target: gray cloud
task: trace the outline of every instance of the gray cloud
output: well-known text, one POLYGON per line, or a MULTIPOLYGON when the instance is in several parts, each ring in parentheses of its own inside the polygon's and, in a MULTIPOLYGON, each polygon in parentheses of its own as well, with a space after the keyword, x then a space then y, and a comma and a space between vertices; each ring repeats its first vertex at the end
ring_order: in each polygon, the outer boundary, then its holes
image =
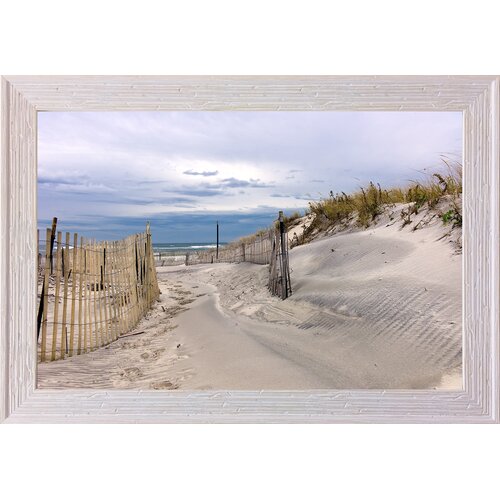
POLYGON ((102 183, 92 181, 85 176, 73 178, 66 178, 59 176, 47 177, 49 176, 38 176, 38 185, 48 191, 57 192, 61 191, 70 192, 74 194, 92 194, 97 195, 100 193, 111 193, 115 191, 115 189, 102 183))
POLYGON ((233 177, 229 178, 223 179, 218 183, 212 184, 210 185, 214 187, 231 188, 263 188, 274 187, 275 183, 274 182, 270 183, 261 182, 260 179, 250 179, 249 181, 245 180, 237 179, 233 177))
POLYGON ((218 172, 217 170, 213 171, 203 171, 199 172, 191 169, 183 172, 183 174, 187 175, 196 176, 202 176, 207 177, 214 176, 218 174, 218 172))
MULTIPOLYGON (((224 190, 220 189, 207 187, 206 189, 194 188, 192 189, 188 188, 178 189, 174 191, 175 193, 187 195, 191 197, 204 197, 223 196, 227 194, 224 190)), ((169 192, 173 192, 170 189, 169 192)))
POLYGON ((307 194, 288 194, 274 193, 269 195, 271 196, 269 197, 276 198, 290 198, 298 200, 310 200, 311 196, 307 194))

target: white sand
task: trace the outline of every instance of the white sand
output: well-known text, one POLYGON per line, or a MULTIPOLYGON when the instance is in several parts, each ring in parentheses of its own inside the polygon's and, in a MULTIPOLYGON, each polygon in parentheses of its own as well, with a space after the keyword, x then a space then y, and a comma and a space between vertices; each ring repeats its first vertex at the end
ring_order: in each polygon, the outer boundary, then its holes
POLYGON ((457 230, 443 238, 448 230, 437 217, 421 229, 413 231, 413 224, 402 229, 398 214, 391 219, 385 216, 370 230, 353 232, 345 231, 294 249, 290 252, 293 296, 284 301, 270 296, 267 290, 267 267, 248 263, 166 267, 157 268, 162 293, 160 301, 136 329, 145 333, 121 339, 90 354, 39 365, 39 387, 153 388, 158 389, 260 389, 461 388, 461 257, 451 240, 457 238, 457 230))

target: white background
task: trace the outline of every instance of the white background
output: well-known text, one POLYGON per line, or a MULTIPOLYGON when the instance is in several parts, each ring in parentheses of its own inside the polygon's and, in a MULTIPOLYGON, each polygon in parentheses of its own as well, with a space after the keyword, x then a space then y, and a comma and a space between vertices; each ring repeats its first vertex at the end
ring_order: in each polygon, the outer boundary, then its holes
MULTIPOLYGON (((4 1, 0 13, 0 74, 500 74, 498 22, 494 1, 375 1, 234 1, 85 1, 4 1)), ((106 498, 129 499, 169 498, 274 499, 304 498, 372 499, 428 499, 497 498, 500 445, 499 426, 344 426, 1 426, 0 431, 0 487, 3 498, 68 499, 106 498)))

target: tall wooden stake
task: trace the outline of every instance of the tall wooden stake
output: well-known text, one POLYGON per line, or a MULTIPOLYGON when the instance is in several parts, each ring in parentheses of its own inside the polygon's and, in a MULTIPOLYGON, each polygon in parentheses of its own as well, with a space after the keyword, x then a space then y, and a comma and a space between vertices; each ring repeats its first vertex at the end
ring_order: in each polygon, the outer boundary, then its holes
POLYGON ((288 277, 287 248, 285 228, 284 222, 283 211, 279 211, 279 219, 280 241, 280 245, 281 249, 280 253, 281 275, 281 279, 282 291, 281 298, 284 299, 288 297, 288 277))
MULTIPOLYGON (((46 357, 47 329, 48 296, 48 291, 50 274, 49 261, 49 255, 50 251, 46 240, 46 251, 44 275, 44 281, 43 283, 41 299, 38 317, 38 331, 40 331, 40 324, 42 327, 41 352, 41 362, 45 361, 46 357)), ((46 233, 46 239, 48 240, 51 234, 51 230, 47 228, 46 233)))
POLYGON ((219 244, 219 224, 217 220, 217 228, 216 245, 216 260, 218 260, 219 244))
MULTIPOLYGON (((53 272, 53 248, 56 235, 57 217, 54 217, 52 223, 51 233, 50 242, 50 267, 51 275, 53 272)), ((46 246, 49 242, 46 241, 46 246)))

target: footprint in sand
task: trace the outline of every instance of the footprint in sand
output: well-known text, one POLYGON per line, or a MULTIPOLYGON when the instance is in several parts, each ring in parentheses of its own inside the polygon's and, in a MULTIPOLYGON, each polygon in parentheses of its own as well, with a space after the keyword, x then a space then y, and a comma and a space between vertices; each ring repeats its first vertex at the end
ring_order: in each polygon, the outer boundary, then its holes
POLYGON ((165 350, 165 348, 159 348, 152 351, 147 351, 141 354, 141 358, 145 360, 148 359, 157 360, 160 356, 165 350))
POLYGON ((135 367, 131 367, 129 368, 125 368, 120 374, 121 377, 126 379, 130 381, 134 381, 141 377, 143 375, 142 371, 139 368, 135 367))
POLYGON ((181 299, 183 300, 179 300, 179 304, 182 305, 186 305, 191 303, 194 302, 194 299, 181 299))
POLYGON ((151 335, 155 338, 161 336, 173 330, 179 326, 177 325, 168 325, 164 327, 161 330, 156 332, 151 335))
POLYGON ((174 384, 171 382, 167 380, 163 381, 153 382, 150 384, 150 388, 157 390, 170 390, 177 389, 178 385, 174 384))
POLYGON ((165 310, 168 319, 172 319, 174 317, 179 313, 186 310, 187 309, 180 306, 171 306, 173 307, 169 307, 165 310))
POLYGON ((127 349, 137 349, 138 347, 142 347, 147 346, 151 344, 151 340, 147 339, 140 339, 140 340, 133 342, 127 341, 129 342, 125 342, 124 341, 120 348, 127 349))

